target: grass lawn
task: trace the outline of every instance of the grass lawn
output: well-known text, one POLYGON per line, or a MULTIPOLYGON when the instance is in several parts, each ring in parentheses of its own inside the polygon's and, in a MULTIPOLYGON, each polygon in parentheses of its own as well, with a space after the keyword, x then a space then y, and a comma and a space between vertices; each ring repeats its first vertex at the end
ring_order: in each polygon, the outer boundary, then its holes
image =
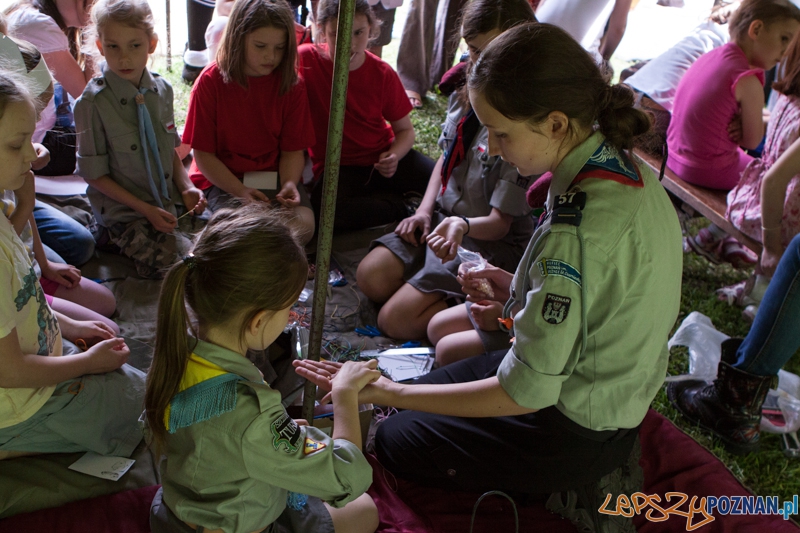
MULTIPOLYGON (((740 481, 758 495, 769 496, 778 496, 783 500, 789 500, 794 494, 800 494, 800 459, 788 459, 783 455, 779 435, 762 434, 761 451, 742 457, 727 454, 718 443, 696 428, 686 423, 670 405, 662 388, 653 403, 653 407, 721 459, 740 481)), ((746 279, 751 271, 734 269, 729 265, 713 265, 703 258, 693 255, 684 255, 683 282, 681 308, 675 327, 692 311, 698 311, 710 317, 717 329, 728 335, 741 337, 747 334, 750 325, 741 317, 741 310, 718 300, 715 293, 716 289, 746 279)), ((422 108, 412 112, 412 121, 416 130, 416 149, 437 159, 440 153, 436 143, 447 106, 446 98, 442 96, 428 95, 422 108)), ((190 88, 182 82, 180 76, 182 65, 180 57, 173 59, 173 71, 167 73, 163 59, 156 61, 152 69, 162 74, 172 83, 175 95, 176 122, 181 129, 184 123, 190 88)), ((672 352, 668 371, 671 376, 688 372, 688 353, 685 348, 676 347, 672 352)), ((800 362, 796 356, 787 365, 786 370, 800 374, 800 362)), ((695 232, 706 223, 703 219, 697 219, 690 223, 690 231, 695 232)))

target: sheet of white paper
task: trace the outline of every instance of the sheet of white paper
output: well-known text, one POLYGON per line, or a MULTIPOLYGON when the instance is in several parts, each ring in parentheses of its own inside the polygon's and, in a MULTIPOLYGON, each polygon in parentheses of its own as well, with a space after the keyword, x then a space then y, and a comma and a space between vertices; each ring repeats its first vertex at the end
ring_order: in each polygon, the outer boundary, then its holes
POLYGON ((104 479, 115 481, 122 477, 131 467, 136 461, 122 457, 108 456, 103 456, 93 452, 88 452, 70 466, 69 469, 104 479))
POLYGON ((388 350, 377 356, 379 368, 383 370, 396 382, 400 382, 417 378, 430 372, 434 359, 428 355, 394 354, 388 353, 396 350, 388 350))
POLYGON ((262 190, 274 190, 278 188, 278 174, 274 171, 253 171, 244 173, 243 178, 243 184, 247 187, 262 190))

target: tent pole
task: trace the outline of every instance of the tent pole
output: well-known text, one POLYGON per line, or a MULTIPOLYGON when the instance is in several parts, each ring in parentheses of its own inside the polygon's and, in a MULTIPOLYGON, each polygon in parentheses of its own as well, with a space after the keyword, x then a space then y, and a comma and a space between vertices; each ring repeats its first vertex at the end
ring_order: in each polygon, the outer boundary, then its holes
MULTIPOLYGON (((317 237, 316 270, 312 309, 312 317, 309 342, 309 360, 319 361, 324 323, 335 212, 348 79, 349 75, 350 50, 355 4, 355 0, 340 0, 332 90, 324 174, 321 210, 319 214, 319 229, 317 237)), ((309 381, 305 386, 302 417, 312 424, 313 414, 316 395, 316 386, 309 381)))

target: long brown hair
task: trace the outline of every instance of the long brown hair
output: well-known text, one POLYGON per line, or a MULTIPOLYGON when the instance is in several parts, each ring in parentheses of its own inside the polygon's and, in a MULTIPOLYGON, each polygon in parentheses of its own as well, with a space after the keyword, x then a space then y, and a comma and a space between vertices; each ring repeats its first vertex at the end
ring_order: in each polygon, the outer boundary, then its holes
POLYGON ((550 24, 531 23, 517 26, 505 32, 490 43, 484 50, 469 76, 468 89, 483 95, 491 106, 509 119, 538 125, 553 111, 559 111, 583 128, 590 129, 596 121, 609 143, 619 149, 628 149, 632 147, 634 137, 646 132, 650 126, 650 118, 642 112, 633 108, 634 98, 632 90, 624 85, 609 86, 592 57, 571 37, 563 30, 550 24))
POLYGON ((765 26, 788 19, 793 19, 800 22, 800 9, 788 0, 744 0, 732 16, 729 22, 729 33, 732 40, 738 44, 742 42, 747 35, 750 26, 754 21, 759 20, 763 22, 765 26))
POLYGON ((297 45, 293 15, 290 6, 283 0, 237 0, 234 4, 216 58, 217 65, 225 83, 235 82, 248 89, 248 81, 245 73, 246 49, 246 38, 250 33, 264 27, 269 27, 286 30, 287 44, 279 69, 281 80, 280 94, 286 94, 298 82, 297 67, 297 45))
POLYGON ((783 61, 786 68, 784 76, 780 80, 773 83, 772 88, 777 91, 789 96, 800 97, 800 32, 798 32, 793 39, 785 56, 783 61))
POLYGON ((198 335, 187 307, 201 330, 239 320, 239 336, 243 340, 247 328, 254 317, 263 310, 276 311, 286 308, 296 300, 307 278, 307 260, 296 234, 287 224, 286 214, 254 202, 232 209, 217 211, 199 236, 192 252, 193 258, 176 263, 168 272, 162 286, 159 302, 155 353, 148 373, 145 400, 145 416, 157 449, 162 446, 166 438, 164 418, 166 408, 178 390, 191 350, 187 329, 198 335))

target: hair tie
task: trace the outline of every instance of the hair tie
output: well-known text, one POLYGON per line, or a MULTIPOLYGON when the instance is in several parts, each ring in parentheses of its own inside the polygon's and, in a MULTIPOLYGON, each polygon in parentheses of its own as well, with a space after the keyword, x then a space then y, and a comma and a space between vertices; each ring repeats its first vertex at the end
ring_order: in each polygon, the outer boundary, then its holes
POLYGON ((190 270, 196 267, 196 259, 193 253, 190 252, 190 253, 183 257, 182 261, 187 267, 190 270))

